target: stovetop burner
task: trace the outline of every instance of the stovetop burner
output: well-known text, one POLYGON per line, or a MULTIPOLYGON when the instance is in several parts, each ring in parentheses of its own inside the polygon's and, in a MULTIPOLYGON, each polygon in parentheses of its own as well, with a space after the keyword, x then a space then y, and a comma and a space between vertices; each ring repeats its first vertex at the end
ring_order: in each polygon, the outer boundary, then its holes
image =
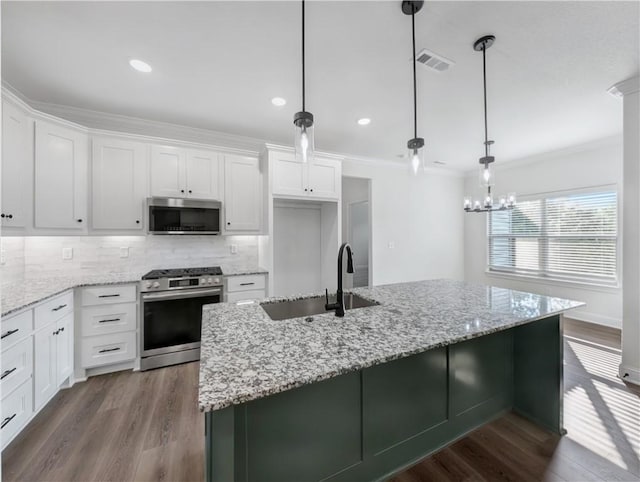
POLYGON ((220 267, 216 266, 217 267, 188 268, 166 269, 161 269, 153 270, 146 274, 141 278, 144 280, 152 279, 169 278, 191 277, 206 276, 219 276, 223 274, 220 267))

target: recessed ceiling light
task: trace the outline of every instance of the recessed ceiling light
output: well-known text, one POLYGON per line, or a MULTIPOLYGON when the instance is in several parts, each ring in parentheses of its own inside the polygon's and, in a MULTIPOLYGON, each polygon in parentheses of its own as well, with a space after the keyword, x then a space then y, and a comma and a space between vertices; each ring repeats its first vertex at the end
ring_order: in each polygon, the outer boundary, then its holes
POLYGON ((358 124, 364 126, 370 124, 371 120, 370 118, 361 118, 357 120, 357 122, 358 124))
POLYGON ((275 97, 271 99, 272 104, 279 107, 284 106, 286 103, 286 99, 279 97, 275 97))
POLYGON ((152 71, 152 67, 147 63, 141 60, 137 59, 131 59, 129 62, 130 66, 134 69, 140 72, 147 73, 151 72, 152 71))

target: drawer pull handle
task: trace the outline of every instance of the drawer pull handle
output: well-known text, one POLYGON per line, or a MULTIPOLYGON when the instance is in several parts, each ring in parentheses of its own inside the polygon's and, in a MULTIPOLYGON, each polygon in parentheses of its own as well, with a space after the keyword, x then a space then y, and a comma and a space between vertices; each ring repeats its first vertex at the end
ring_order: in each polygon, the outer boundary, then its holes
POLYGON ((122 320, 119 318, 112 318, 114 319, 109 319, 99 320, 98 323, 105 323, 112 322, 116 322, 122 320))
POLYGON ((119 294, 109 294, 107 295, 99 295, 98 298, 107 298, 118 297, 121 295, 119 294))
POLYGON ((240 283, 240 286, 246 286, 253 285, 256 283, 254 282, 246 282, 244 283, 240 283))
POLYGON ((17 414, 15 412, 12 416, 5 418, 2 422, 0 426, 0 429, 4 428, 12 419, 16 417, 17 414))
POLYGON ((115 347, 115 348, 104 349, 99 351, 99 353, 104 353, 118 351, 122 348, 119 347, 115 347))
POLYGON ((1 339, 3 339, 9 336, 18 332, 20 330, 18 329, 13 329, 15 330, 10 330, 0 336, 1 339))
POLYGON ((15 367, 9 370, 4 371, 0 377, 0 380, 3 379, 12 373, 16 370, 17 370, 17 367, 15 367))
POLYGON ((57 307, 52 309, 52 311, 58 311, 67 306, 67 304, 62 304, 57 307))

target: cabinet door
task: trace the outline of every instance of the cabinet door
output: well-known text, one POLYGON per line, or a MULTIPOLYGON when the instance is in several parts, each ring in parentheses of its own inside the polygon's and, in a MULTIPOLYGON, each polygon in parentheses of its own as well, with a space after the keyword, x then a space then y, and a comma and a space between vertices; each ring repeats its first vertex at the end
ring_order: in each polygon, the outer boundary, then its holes
POLYGON ((222 162, 218 154, 210 151, 188 150, 186 154, 186 184, 188 197, 198 199, 222 200, 222 162))
POLYGON ((73 313, 70 314, 58 321, 56 325, 55 337, 56 347, 56 388, 60 386, 71 374, 73 370, 73 313))
POLYGON ((94 138, 92 144, 92 226, 96 229, 142 229, 144 208, 146 193, 146 144, 103 138, 94 138))
POLYGON ((151 179, 151 195, 162 197, 186 197, 185 160, 185 150, 172 147, 154 145, 151 149, 150 169, 151 179))
POLYGON ((308 173, 307 164, 296 159, 293 153, 275 153, 270 154, 272 165, 273 180, 272 178, 272 191, 275 196, 279 195, 303 197, 308 196, 308 173))
POLYGON ((88 141, 87 135, 71 129, 40 121, 36 121, 35 167, 35 227, 42 228, 83 229, 86 225, 87 191, 88 180, 87 175, 88 141))
POLYGON ((225 156, 225 200, 224 204, 226 232, 242 232, 259 231, 261 227, 262 209, 261 194, 262 196, 261 178, 258 159, 249 157, 231 156, 225 156))
POLYGON ((57 354, 56 356, 57 346, 56 323, 52 323, 34 334, 34 400, 35 410, 37 410, 53 396, 57 390, 57 373, 56 368, 57 354))
POLYGON ((31 171, 29 167, 31 149, 29 143, 29 119, 23 112, 8 102, 4 101, 2 116, 2 200, 1 227, 25 227, 26 205, 29 189, 31 171))
POLYGON ((338 199, 340 195, 341 185, 341 164, 338 160, 317 158, 309 162, 309 195, 312 197, 326 199, 338 199))

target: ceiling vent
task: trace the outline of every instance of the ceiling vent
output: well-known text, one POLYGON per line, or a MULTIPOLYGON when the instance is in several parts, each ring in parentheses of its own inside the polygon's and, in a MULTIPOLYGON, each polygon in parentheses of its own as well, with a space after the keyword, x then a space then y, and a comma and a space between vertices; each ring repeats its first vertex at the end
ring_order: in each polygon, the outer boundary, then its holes
POLYGON ((416 56, 416 61, 421 64, 428 68, 437 72, 443 72, 448 70, 451 66, 455 65, 455 62, 433 52, 426 49, 422 49, 416 56))

